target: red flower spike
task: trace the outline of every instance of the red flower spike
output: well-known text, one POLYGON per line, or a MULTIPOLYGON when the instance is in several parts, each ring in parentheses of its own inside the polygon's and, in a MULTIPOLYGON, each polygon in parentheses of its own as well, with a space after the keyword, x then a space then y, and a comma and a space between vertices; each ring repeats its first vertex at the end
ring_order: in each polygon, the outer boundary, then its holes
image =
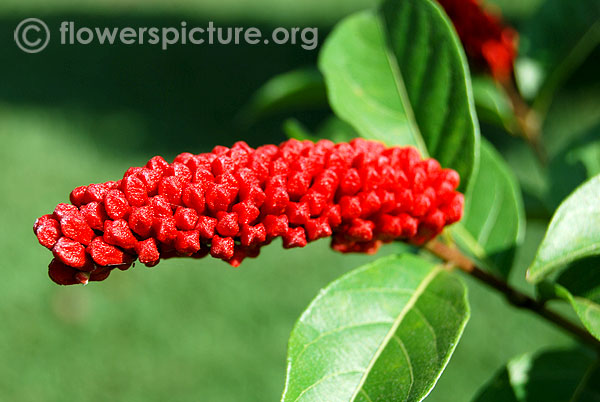
POLYGON ((108 218, 102 203, 94 201, 87 204, 82 205, 80 210, 85 219, 87 223, 92 229, 97 230, 103 230, 104 226, 104 221, 108 218))
POLYGON ((366 218, 379 211, 381 208, 382 203, 375 191, 371 191, 367 192, 361 192, 359 196, 360 204, 360 208, 361 212, 360 213, 361 217, 366 218))
POLYGON ((210 169, 210 164, 206 167, 200 166, 194 170, 193 182, 198 184, 202 190, 206 189, 209 183, 214 183, 214 177, 210 169))
POLYGON ((287 232, 283 236, 283 247, 287 249, 297 247, 303 247, 307 245, 307 241, 304 229, 301 226, 296 228, 289 228, 287 232))
POLYGON ((232 207, 232 211, 236 213, 238 217, 238 224, 243 225, 252 224, 260 215, 260 210, 255 206, 248 202, 244 202, 236 204, 232 207))
POLYGON ((375 224, 372 221, 360 219, 354 219, 350 224, 347 230, 348 236, 353 240, 359 242, 370 242, 373 238, 373 229, 375 228, 375 224))
POLYGON ((425 215, 429 209, 431 205, 431 200, 424 194, 419 194, 414 198, 412 211, 412 215, 418 217, 425 215))
POLYGON ((130 176, 123 180, 121 184, 123 193, 124 193, 128 202, 132 206, 137 207, 144 206, 147 202, 148 196, 146 186, 141 179, 135 176, 130 176))
POLYGON ((327 217, 329 225, 334 229, 338 227, 342 222, 341 209, 340 205, 331 205, 324 214, 327 217))
POLYGON ((102 281, 109 277, 111 270, 112 272, 112 267, 99 267, 90 273, 89 281, 102 281))
POLYGON ((415 236, 417 233, 419 222, 416 218, 404 213, 398 214, 402 228, 402 237, 409 239, 415 236))
POLYGON ((361 179, 359 174, 357 170, 352 167, 345 172, 340 184, 339 191, 341 195, 354 195, 360 190, 361 186, 361 179))
POLYGON ((218 219, 207 216, 200 216, 196 228, 199 232, 200 236, 204 239, 211 239, 215 236, 215 231, 218 221, 218 219))
POLYGON ((184 205, 195 210, 198 214, 202 214, 205 210, 205 204, 204 189, 201 184, 194 183, 187 186, 184 190, 182 194, 182 200, 184 205))
POLYGON ((170 203, 166 199, 166 198, 161 195, 158 195, 151 198, 149 204, 152 209, 153 213, 155 217, 160 219, 173 216, 173 212, 170 203))
POLYGON ((178 177, 174 176, 170 176, 162 178, 159 184, 159 194, 165 198, 165 200, 171 204, 180 205, 183 189, 183 183, 178 177))
POLYGON ((266 197, 261 209, 267 214, 273 214, 275 215, 282 214, 285 212, 287 205, 289 201, 289 196, 284 186, 278 183, 274 185, 266 190, 266 197))
POLYGON ((227 211, 237 196, 239 189, 235 183, 212 183, 208 187, 205 196, 206 204, 211 212, 227 211))
POLYGON ((64 214, 60 220, 60 226, 62 234, 84 245, 88 245, 95 236, 93 231, 88 224, 81 212, 77 210, 71 213, 64 214))
POLYGON ((235 168, 235 164, 233 160, 229 156, 222 155, 215 158, 211 165, 211 169, 212 173, 216 176, 227 173, 232 173, 235 168))
POLYGON ((124 193, 118 190, 111 190, 106 193, 106 195, 104 199, 104 203, 107 215, 112 219, 119 219, 125 217, 129 211, 130 207, 126 197, 124 193))
POLYGON ((138 255, 139 261, 144 264, 152 264, 159 261, 160 255, 157 247, 155 238, 150 238, 143 241, 137 242, 135 246, 135 251, 138 255))
POLYGON ((239 194, 241 201, 252 204, 260 208, 264 202, 266 198, 266 194, 264 192, 261 187, 253 185, 249 186, 243 183, 240 188, 239 194))
POLYGON ((272 215, 267 215, 264 220, 264 223, 268 236, 273 237, 281 236, 287 233, 288 227, 288 217, 285 215, 278 215, 280 216, 272 215))
POLYGON ((495 79, 502 82, 509 80, 513 70, 513 66, 517 53, 517 46, 518 38, 517 34, 512 28, 504 26, 499 16, 492 15, 482 7, 478 0, 438 0, 451 20, 470 59, 478 67, 486 66, 495 79))
POLYGON ((188 152, 184 152, 176 156, 174 160, 174 163, 180 163, 186 165, 194 158, 194 155, 188 152))
POLYGON ((233 212, 229 213, 221 211, 217 213, 218 222, 216 227, 216 231, 221 235, 227 237, 233 237, 237 236, 239 232, 239 228, 238 219, 237 213, 233 212))
POLYGON ((103 238, 106 243, 118 246, 124 249, 130 249, 134 248, 137 241, 133 235, 128 224, 128 222, 123 219, 119 219, 114 221, 107 220, 105 221, 103 238))
POLYGON ((86 189, 87 191, 87 186, 79 186, 81 187, 76 187, 70 194, 70 202, 74 205, 78 207, 79 207, 83 204, 84 204, 86 189))
POLYGON ((359 197, 355 196, 343 196, 340 200, 341 215, 343 220, 349 220, 360 217, 362 211, 361 204, 359 197))
POLYGON ((232 267, 236 268, 240 266, 242 261, 247 257, 247 255, 245 251, 241 249, 236 249, 234 252, 233 256, 229 259, 227 261, 232 267))
POLYGON ((313 241, 324 237, 328 237, 332 235, 332 230, 328 222, 327 216, 323 216, 318 218, 308 220, 305 225, 306 234, 309 241, 313 241))
POLYGON ((154 220, 154 211, 150 205, 148 205, 138 208, 134 208, 131 213, 128 220, 129 226, 133 232, 144 238, 146 238, 150 236, 152 232, 152 227, 154 220))
POLYGON ((96 237, 88 247, 86 251, 90 254, 95 263, 101 266, 114 266, 126 263, 128 260, 125 253, 120 249, 107 243, 100 237, 96 237))
POLYGON ((135 174, 137 178, 139 178, 144 185, 146 189, 147 195, 152 196, 156 195, 158 191, 158 186, 160 181, 162 177, 162 173, 151 169, 146 168, 142 168, 135 174))
POLYGON ((46 214, 36 219, 34 223, 33 228, 34 233, 35 233, 39 230, 40 226, 41 226, 47 223, 52 220, 56 220, 56 216, 53 214, 46 214))
POLYGON ((62 235, 59 223, 49 215, 45 215, 37 220, 34 225, 34 232, 36 235, 40 244, 49 249, 52 249, 61 236, 62 235))
POLYGON ((91 275, 87 272, 78 271, 75 275, 75 278, 78 282, 79 283, 85 286, 86 285, 88 284, 91 275))
POLYGON ((156 239, 165 244, 171 245, 177 236, 177 230, 175 220, 173 217, 167 217, 160 219, 154 219, 153 229, 156 235, 156 239))
POLYGON ((63 203, 59 203, 55 208, 53 213, 55 218, 59 220, 64 218, 65 217, 78 212, 79 211, 77 207, 73 205, 63 203))
POLYGON ((234 254, 234 246, 235 246, 233 238, 229 237, 222 237, 215 235, 212 240, 210 251, 210 253, 213 257, 218 258, 225 260, 228 260, 232 258, 234 254))
POLYGON ((101 183, 99 184, 91 184, 87 186, 86 191, 84 195, 84 203, 87 203, 95 201, 99 202, 103 200, 106 194, 111 188, 105 183, 101 183))
POLYGON ((186 255, 190 255, 200 250, 199 232, 194 230, 188 231, 178 231, 177 236, 175 242, 175 247, 178 252, 186 255))
POLYGON ((174 176, 178 178, 182 183, 187 183, 191 182, 193 175, 189 168, 185 164, 175 162, 167 168, 166 175, 169 176, 174 176))
POLYGON ((300 202, 307 202, 310 208, 311 216, 317 216, 321 214, 327 204, 327 198, 325 195, 315 191, 311 189, 308 193, 301 198, 300 202))
POLYGON ((70 285, 79 284, 80 282, 76 277, 77 273, 81 272, 76 269, 64 264, 58 259, 53 259, 49 265, 48 273, 51 280, 60 285, 70 285))
POLYGON ((176 227, 180 230, 193 230, 196 226, 198 219, 198 214, 195 209, 190 208, 178 207, 176 211, 174 216, 176 227))
POLYGON ((426 227, 430 228, 432 232, 436 234, 440 233, 443 229, 445 224, 446 217, 442 211, 437 210, 434 212, 428 214, 425 218, 423 222, 426 227))
POLYGON ((54 256, 59 259, 65 264, 74 268, 83 268, 86 263, 86 258, 85 247, 81 243, 62 236, 56 243, 52 249, 54 256))
POLYGON ((209 254, 238 267, 246 257, 258 257, 261 247, 282 236, 283 248, 304 247, 308 242, 332 236, 331 247, 340 252, 374 253, 383 241, 402 240, 414 244, 422 244, 462 217, 464 196, 456 191, 459 181, 457 173, 430 159, 422 160, 415 148, 386 148, 380 143, 358 139, 350 143, 334 144, 329 141, 312 142, 291 140, 278 146, 268 145, 254 150, 244 143, 238 143, 231 148, 215 147, 212 153, 195 155, 186 153, 178 155, 173 165, 156 156, 142 168, 129 168, 121 180, 79 187, 69 195, 73 204, 58 204, 53 214, 40 217, 33 227, 40 244, 51 249, 55 257, 49 268, 49 276, 59 284, 72 284, 104 280, 114 268, 126 271, 135 259, 148 266, 154 266, 162 259, 184 255, 200 259, 209 254))
POLYGON ((255 226, 244 225, 240 234, 241 244, 247 247, 255 246, 265 242, 267 236, 267 232, 265 227, 262 223, 255 226))
POLYGON ((310 208, 308 202, 301 202, 297 203, 293 202, 288 202, 286 209, 286 213, 288 217, 290 223, 297 225, 301 225, 305 224, 309 221, 310 217, 310 208))
POLYGON ((455 193, 454 197, 448 204, 441 208, 442 212, 445 214, 447 223, 448 224, 454 223, 458 221, 462 218, 463 213, 464 199, 464 195, 459 193, 455 193))
POLYGON ((400 217, 386 214, 382 214, 378 217, 376 226, 377 230, 381 235, 385 239, 392 239, 401 237, 403 232, 402 221, 400 217))
POLYGON ((291 174, 287 181, 287 191, 291 200, 298 201, 308 190, 310 186, 311 180, 311 175, 305 171, 301 170, 291 174))
POLYGON ((160 172, 162 175, 166 171, 169 166, 169 164, 160 156, 156 156, 152 158, 151 158, 146 165, 147 168, 160 172))

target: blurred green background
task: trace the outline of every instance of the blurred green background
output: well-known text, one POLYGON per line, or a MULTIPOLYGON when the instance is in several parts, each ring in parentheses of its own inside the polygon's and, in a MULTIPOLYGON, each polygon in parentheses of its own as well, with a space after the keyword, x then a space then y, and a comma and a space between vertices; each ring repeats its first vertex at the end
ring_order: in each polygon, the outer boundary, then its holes
MULTIPOLYGON (((41 54, 23 54, 13 42, 13 30, 23 18, 41 17, 55 34, 61 21, 71 20, 82 26, 178 26, 181 20, 200 27, 210 20, 221 26, 257 26, 266 32, 277 26, 319 26, 319 44, 336 21, 351 12, 373 4, 367 0, 263 0, 157 1, 78 1, 4 0, 0 5, 0 75, 0 179, 2 191, 0 198, 2 277, 0 284, 0 401, 278 401, 285 376, 286 341, 296 319, 321 288, 341 274, 373 259, 369 256, 342 256, 331 251, 323 240, 302 249, 283 252, 278 242, 266 248, 258 260, 249 260, 236 270, 217 260, 169 260, 152 269, 139 266, 125 272, 114 272, 106 282, 82 287, 58 287, 49 281, 46 273, 51 254, 38 245, 31 228, 36 217, 51 211, 57 203, 67 201, 70 190, 76 186, 118 178, 130 166, 140 165, 157 153, 169 159, 184 151, 198 153, 242 139, 253 145, 284 140, 281 124, 283 117, 266 120, 246 130, 237 127, 234 118, 256 89, 271 76, 314 63, 318 53, 295 46, 173 46, 165 52, 154 46, 60 46, 54 41, 41 54)), ((570 345, 570 338, 530 314, 509 308, 502 298, 467 278, 473 316, 450 364, 428 401, 470 401, 480 386, 514 355, 556 345, 570 345)), ((526 245, 518 253, 519 264, 512 278, 519 287, 531 291, 521 278, 544 232, 548 215, 541 214, 541 220, 528 222, 526 245)), ((525 18, 539 2, 497 1, 511 19, 525 18)), ((521 148, 495 134, 490 136, 514 166, 524 163, 521 148)), ((524 195, 533 205, 540 183, 530 174, 523 174, 529 193, 524 195)), ((298 116, 309 125, 321 121, 323 112, 306 112, 298 116)), ((577 91, 569 95, 575 100, 582 99, 577 91)), ((379 254, 395 252, 390 245, 379 254)), ((565 101, 561 111, 573 103, 565 101)))

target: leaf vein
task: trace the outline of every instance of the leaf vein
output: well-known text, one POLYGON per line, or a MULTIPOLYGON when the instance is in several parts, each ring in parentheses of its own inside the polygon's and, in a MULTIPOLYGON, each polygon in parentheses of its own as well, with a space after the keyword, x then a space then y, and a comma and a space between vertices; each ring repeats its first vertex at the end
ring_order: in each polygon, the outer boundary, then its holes
POLYGON ((430 331, 433 337, 436 351, 436 359, 439 360, 438 342, 437 335, 433 327, 429 321, 419 308, 415 306, 414 310, 422 319, 426 326, 430 331))
POLYGON ((354 329, 362 327, 372 326, 379 325, 386 325, 393 324, 394 321, 376 321, 372 322, 369 322, 349 325, 338 327, 320 334, 315 338, 309 342, 305 344, 300 352, 295 356, 297 361, 307 349, 312 345, 318 342, 322 339, 328 336, 342 332, 350 329, 354 329))
POLYGON ((362 372, 359 370, 348 370, 350 371, 345 371, 333 373, 323 377, 302 391, 294 401, 295 402, 299 401, 302 396, 311 389, 315 387, 321 383, 331 378, 347 374, 360 373, 362 372))
POLYGON ((407 314, 414 306, 421 295, 437 275, 441 272, 442 268, 437 266, 426 276, 415 291, 413 295, 401 311, 380 346, 379 346, 364 372, 359 383, 358 383, 354 393, 349 400, 354 401, 364 384, 370 371, 380 356, 392 337, 394 336, 398 328, 407 314))
POLYGON ((410 384, 407 394, 408 395, 410 395, 410 391, 411 391, 414 384, 414 375, 412 363, 403 341, 401 339, 396 333, 393 338, 396 341, 400 347, 404 355, 407 362, 411 381, 410 384))

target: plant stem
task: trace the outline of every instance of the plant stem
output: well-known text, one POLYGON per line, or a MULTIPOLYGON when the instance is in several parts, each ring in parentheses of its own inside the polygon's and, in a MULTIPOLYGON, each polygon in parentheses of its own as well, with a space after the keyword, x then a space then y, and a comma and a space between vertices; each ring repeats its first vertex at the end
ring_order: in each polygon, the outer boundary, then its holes
POLYGON ((435 239, 426 244, 425 248, 432 253, 443 260, 452 264, 468 274, 503 294, 511 304, 517 307, 531 311, 551 322, 577 338, 598 350, 600 349, 600 342, 588 332, 579 326, 553 311, 548 309, 543 302, 539 301, 512 287, 505 281, 489 273, 478 267, 467 257, 456 248, 445 244, 435 239))
POLYGON ((509 98, 515 115, 519 131, 523 137, 535 152, 542 164, 545 164, 547 160, 546 152, 542 145, 541 138, 541 120, 537 112, 529 106, 521 96, 516 88, 513 79, 501 84, 509 98))

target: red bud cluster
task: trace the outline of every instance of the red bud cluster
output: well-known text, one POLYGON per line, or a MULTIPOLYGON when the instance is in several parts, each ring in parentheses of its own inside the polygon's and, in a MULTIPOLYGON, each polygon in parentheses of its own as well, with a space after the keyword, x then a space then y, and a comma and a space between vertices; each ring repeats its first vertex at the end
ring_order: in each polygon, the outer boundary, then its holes
POLYGON ((513 66, 517 53, 517 34, 512 28, 504 26, 499 16, 491 14, 482 7, 478 0, 438 0, 453 23, 468 56, 475 63, 488 68, 496 80, 505 81, 509 79, 513 70, 513 66))
POLYGON ((176 256, 204 257, 208 254, 237 267, 245 257, 257 257, 261 247, 281 236, 284 248, 301 247, 319 238, 332 237, 332 248, 341 252, 375 252, 382 242, 401 240, 419 245, 440 233, 444 227, 459 220, 463 209, 463 195, 457 192, 459 177, 455 171, 443 168, 433 159, 422 159, 413 147, 386 147, 378 142, 356 139, 349 143, 336 144, 326 140, 317 142, 290 140, 278 145, 267 145, 254 149, 240 141, 231 148, 216 146, 212 152, 196 155, 185 153, 178 155, 170 165, 160 156, 153 157, 144 167, 130 167, 121 180, 74 188, 70 196, 71 204, 59 204, 52 214, 42 216, 35 222, 34 231, 42 245, 52 250, 55 258, 50 265, 50 277, 59 284, 72 284, 105 279, 113 268, 127 269, 135 259, 148 266, 156 265, 161 258, 176 256))

